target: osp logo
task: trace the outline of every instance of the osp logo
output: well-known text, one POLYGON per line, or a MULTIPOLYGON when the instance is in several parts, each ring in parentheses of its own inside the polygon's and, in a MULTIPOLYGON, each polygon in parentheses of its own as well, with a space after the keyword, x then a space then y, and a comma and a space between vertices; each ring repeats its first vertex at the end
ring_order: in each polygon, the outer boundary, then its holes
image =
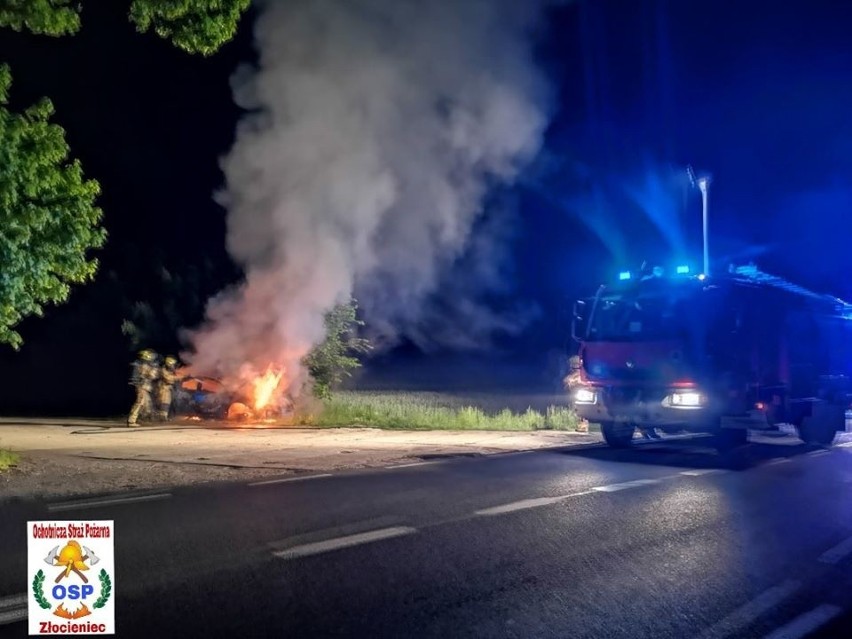
MULTIPOLYGON (((92 614, 86 603, 87 599, 91 600, 95 592, 95 588, 83 572, 89 570, 88 562, 93 566, 101 561, 90 548, 81 546, 76 540, 69 540, 60 552, 59 545, 52 549, 44 559, 45 563, 54 566, 63 566, 55 580, 55 584, 50 589, 51 598, 59 603, 52 612, 55 616, 67 619, 78 619, 92 614), (72 583, 62 584, 63 580, 71 576, 72 572, 82 580, 83 584, 72 583), (81 603, 71 612, 65 605, 66 601, 81 603)), ((45 596, 44 590, 45 574, 40 568, 34 577, 32 586, 35 600, 43 610, 53 608, 50 602, 45 596)), ((98 578, 100 582, 100 594, 91 606, 95 609, 103 608, 111 594, 111 578, 105 569, 101 569, 98 578)))
POLYGON ((28 562, 31 576, 31 597, 29 607, 29 635, 57 634, 114 634, 113 579, 114 564, 113 547, 113 521, 103 522, 29 522, 28 562))

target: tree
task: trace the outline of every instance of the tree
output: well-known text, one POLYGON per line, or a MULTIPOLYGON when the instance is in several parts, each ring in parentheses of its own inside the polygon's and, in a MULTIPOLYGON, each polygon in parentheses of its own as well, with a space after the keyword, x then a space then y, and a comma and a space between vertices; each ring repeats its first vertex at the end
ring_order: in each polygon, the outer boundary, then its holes
POLYGON ((80 27, 79 6, 71 6, 71 0, 1 0, 0 5, 0 26, 7 26, 16 31, 28 30, 35 34, 55 36, 67 35, 76 33, 80 27))
MULTIPOLYGON (((147 278, 144 294, 123 282, 116 287, 117 297, 121 298, 124 315, 121 327, 122 332, 128 339, 131 349, 152 348, 160 352, 176 352, 181 346, 179 339, 184 327, 198 324, 203 318, 208 299, 221 288, 221 281, 227 278, 222 267, 217 268, 212 259, 188 254, 182 260, 166 264, 162 257, 155 255, 150 261, 140 261, 140 267, 147 273, 159 272, 158 282, 147 278)), ((111 273, 112 280, 118 284, 117 274, 111 273)))
MULTIPOLYGON (((179 48, 191 54, 212 55, 234 37, 241 17, 250 4, 250 0, 131 0, 129 18, 141 33, 152 30, 161 37, 170 41, 179 48)), ((26 29, 36 34, 58 36, 74 34, 80 29, 80 5, 70 0, 0 0, 0 26, 7 26, 17 31, 26 29)))
POLYGON ((355 355, 368 352, 371 348, 368 340, 357 337, 357 329, 364 324, 357 316, 358 302, 353 299, 347 303, 338 305, 326 314, 325 319, 326 339, 309 353, 304 362, 313 383, 313 395, 320 399, 329 399, 333 389, 346 377, 351 375, 351 370, 360 366, 360 362, 355 355))
POLYGON ((97 269, 97 261, 88 256, 88 252, 103 245, 106 235, 100 224, 103 212, 94 205, 101 188, 96 181, 84 179, 80 160, 70 158, 64 130, 49 120, 54 111, 50 100, 43 99, 19 114, 7 108, 11 76, 8 66, 0 65, 0 228, 0 341, 19 348, 22 337, 13 329, 24 317, 42 314, 46 304, 63 302, 69 297, 71 285, 91 280, 97 269))
POLYGON ((250 0, 133 0, 130 11, 130 17, 141 33, 152 29, 161 37, 169 40, 177 47, 191 54, 211 55, 234 37, 241 17, 249 5, 250 0))

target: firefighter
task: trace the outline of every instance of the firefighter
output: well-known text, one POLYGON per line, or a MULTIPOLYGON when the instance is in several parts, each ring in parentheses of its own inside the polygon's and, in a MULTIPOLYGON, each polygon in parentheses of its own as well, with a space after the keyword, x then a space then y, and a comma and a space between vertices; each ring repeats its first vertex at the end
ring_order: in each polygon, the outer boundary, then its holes
MULTIPOLYGON (((579 356, 573 356, 569 358, 569 373, 563 380, 563 384, 568 393, 572 402, 574 392, 581 384, 581 361, 579 356)), ((584 419, 580 419, 577 424, 576 432, 587 433, 589 429, 588 421, 584 419)))
POLYGON ((159 368, 157 364, 157 355, 151 349, 145 349, 139 353, 138 358, 134 363, 130 384, 136 388, 136 399, 128 417, 127 424, 131 427, 137 426, 140 415, 144 418, 151 418, 153 411, 152 393, 154 384, 159 375, 159 368))
POLYGON ((157 394, 158 416, 161 421, 168 421, 173 399, 173 393, 175 385, 178 379, 177 370, 178 361, 175 357, 167 356, 159 372, 159 377, 157 381, 157 394))

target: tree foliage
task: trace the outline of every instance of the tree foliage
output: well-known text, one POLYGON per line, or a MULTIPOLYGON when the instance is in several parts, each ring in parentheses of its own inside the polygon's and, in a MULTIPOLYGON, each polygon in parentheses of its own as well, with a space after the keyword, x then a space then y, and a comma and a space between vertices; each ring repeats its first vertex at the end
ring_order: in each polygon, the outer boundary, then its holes
POLYGON ((158 281, 146 281, 145 294, 140 296, 141 291, 133 291, 131 287, 120 285, 118 295, 122 300, 124 316, 121 327, 122 333, 127 337, 131 350, 138 350, 144 347, 176 352, 181 346, 179 339, 184 327, 194 325, 202 320, 208 299, 220 289, 223 275, 211 259, 187 256, 192 262, 183 261, 167 264, 155 258, 153 263, 141 263, 145 272, 159 272, 158 281))
POLYGON ((80 27, 79 5, 71 0, 0 0, 0 26, 10 27, 16 31, 21 31, 25 29, 35 34, 55 36, 67 35, 76 33, 80 27))
POLYGON ((364 324, 357 316, 357 301, 353 299, 347 303, 338 305, 326 314, 325 319, 326 339, 309 353, 304 362, 313 383, 313 394, 319 399, 329 399, 333 389, 346 377, 351 375, 351 370, 361 365, 356 355, 368 352, 371 348, 369 341, 357 336, 357 329, 364 324))
POLYGON ((96 181, 84 179, 80 161, 70 158, 64 130, 49 120, 54 111, 51 102, 45 98, 19 114, 6 107, 11 78, 8 66, 2 65, 0 69, 0 230, 0 341, 17 348, 22 342, 14 328, 25 316, 41 315, 46 304, 63 302, 69 297, 70 285, 89 281, 97 270, 97 261, 88 256, 88 252, 103 245, 106 235, 100 224, 102 213, 94 204, 101 187, 96 181))
POLYGON ((242 15, 249 6, 250 0, 133 0, 130 11, 130 16, 140 32, 152 30, 160 36, 171 41, 177 47, 191 54, 211 55, 234 37, 242 15))
MULTIPOLYGON (((131 0, 129 12, 129 18, 141 33, 152 31, 188 53, 208 56, 213 54, 234 37, 241 18, 250 4, 250 0, 131 0)), ((39 35, 61 36, 77 33, 80 28, 80 6, 78 0, 0 0, 0 27, 6 26, 18 31, 26 30, 39 35)))

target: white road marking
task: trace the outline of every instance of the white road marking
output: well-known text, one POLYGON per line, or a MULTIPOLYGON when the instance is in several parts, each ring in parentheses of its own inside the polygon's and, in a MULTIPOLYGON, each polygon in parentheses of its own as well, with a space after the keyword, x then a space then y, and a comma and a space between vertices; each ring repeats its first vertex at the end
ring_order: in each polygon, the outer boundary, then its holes
POLYGON ((476 511, 474 515, 485 516, 496 515, 544 506, 562 501, 574 497, 592 494, 596 492, 612 492, 659 483, 664 480, 677 477, 677 474, 654 479, 643 479, 609 485, 593 487, 589 490, 553 497, 532 498, 509 503, 476 511))
POLYGON ((28 611, 26 607, 0 612, 0 625, 5 625, 17 622, 22 621, 28 618, 28 611))
POLYGON ((417 529, 403 526, 399 526, 375 530, 292 547, 284 550, 273 552, 274 556, 284 559, 291 559, 319 554, 335 550, 411 534, 417 532, 417 529))
POLYGON ((689 476, 701 476, 715 474, 720 474, 728 472, 728 471, 721 469, 697 469, 695 470, 684 471, 680 473, 680 475, 689 476))
POLYGON ((699 635, 699 639, 712 639, 718 637, 724 637, 737 633, 750 624, 760 616, 797 591, 801 585, 797 582, 790 579, 780 584, 768 589, 750 601, 735 610, 699 635))
POLYGON ((799 616, 787 624, 777 629, 765 638, 768 639, 798 639, 806 636, 813 632, 836 616, 841 612, 841 608, 832 605, 824 604, 812 610, 799 616))
POLYGON ((852 447, 852 441, 848 442, 841 443, 836 445, 835 448, 848 448, 852 447))
POLYGON ((593 491, 604 492, 612 492, 659 483, 660 479, 641 479, 622 483, 594 487, 590 489, 593 491))
POLYGON ((852 552, 852 536, 844 541, 822 554, 817 560, 823 563, 836 564, 852 552))
POLYGON ((28 599, 28 595, 25 593, 17 595, 9 596, 0 599, 0 611, 4 611, 10 608, 15 608, 27 605, 28 599))
POLYGON ((81 508, 89 508, 118 505, 141 502, 167 499, 173 496, 169 493, 155 494, 123 497, 83 500, 78 501, 48 504, 47 509, 52 512, 71 510, 81 508))
POLYGON ((765 465, 775 465, 779 464, 788 463, 792 461, 790 458, 784 457, 777 457, 779 458, 774 458, 765 463, 765 465))
POLYGON ((320 478, 330 477, 333 475, 329 473, 322 473, 324 474, 319 474, 299 476, 260 481, 249 483, 248 486, 253 487, 286 483, 303 481, 320 478))
POLYGON ((435 464, 440 462, 437 461, 420 461, 422 462, 417 462, 386 466, 385 468, 392 469, 404 468, 422 466, 435 464))
POLYGON ((591 494, 592 491, 584 491, 576 493, 554 497, 533 498, 510 503, 484 509, 475 512, 475 515, 484 516, 496 515, 549 505, 573 497, 591 494))

